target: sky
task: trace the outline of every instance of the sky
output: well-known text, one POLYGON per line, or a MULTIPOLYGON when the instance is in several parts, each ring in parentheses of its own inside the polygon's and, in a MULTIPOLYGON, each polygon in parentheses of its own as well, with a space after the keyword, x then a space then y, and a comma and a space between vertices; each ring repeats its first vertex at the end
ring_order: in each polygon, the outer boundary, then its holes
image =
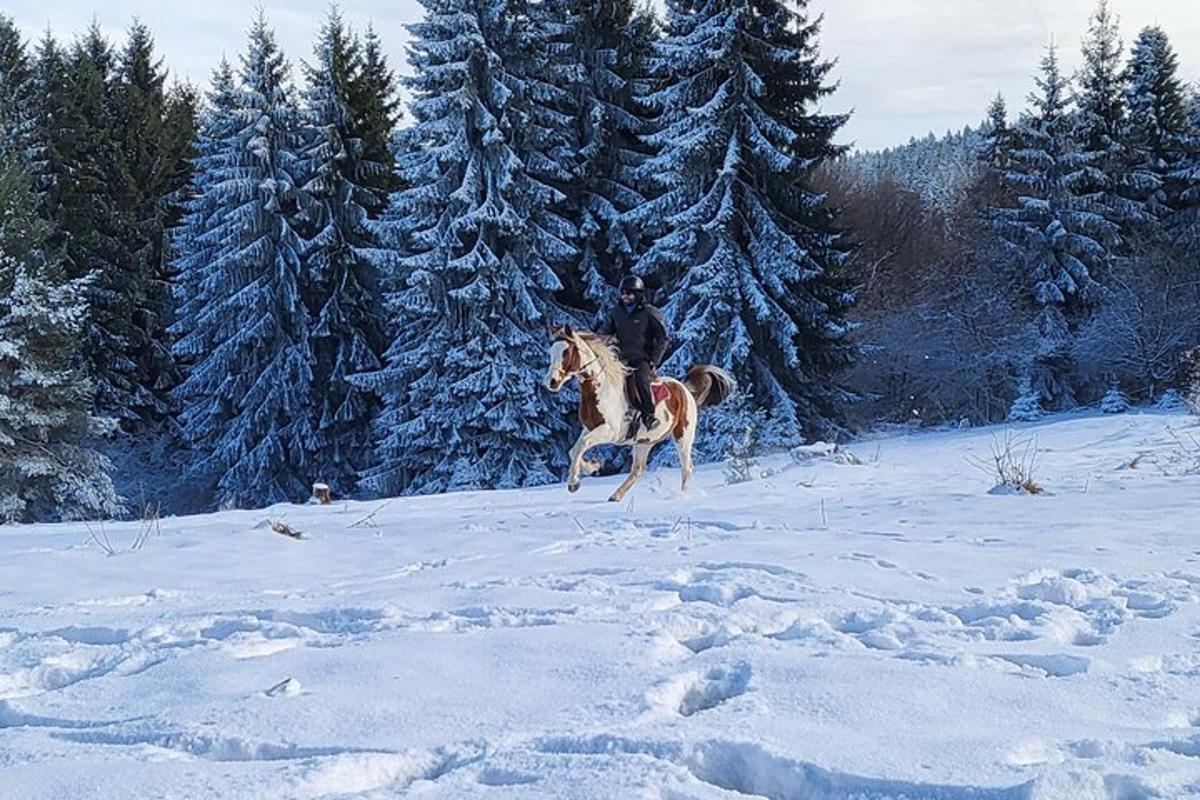
MULTIPOLYGON (((838 60, 833 75, 840 89, 823 103, 825 112, 854 112, 838 139, 859 149, 878 149, 978 122, 997 91, 1005 95, 1011 110, 1024 106, 1041 53, 1052 38, 1059 46, 1064 70, 1073 71, 1081 61, 1079 47, 1096 0, 810 0, 809 11, 825 15, 820 42, 823 56, 838 60)), ((254 0, 210 0, 164 3, 160 0, 108 0, 102 6, 93 0, 5 0, 3 9, 30 38, 39 38, 47 28, 66 41, 85 28, 93 16, 114 40, 120 40, 134 15, 150 26, 171 73, 203 86, 223 54, 234 59, 242 47, 248 22, 256 7, 254 0)), ((1195 0, 1112 0, 1126 45, 1145 25, 1158 24, 1166 30, 1179 54, 1182 77, 1200 82, 1200 19, 1195 0)), ((418 19, 422 10, 416 0, 341 0, 343 15, 359 28, 373 21, 397 70, 405 71, 406 23, 418 19)), ((328 0, 264 0, 265 9, 285 51, 293 58, 308 58, 313 38, 328 7, 328 0)))

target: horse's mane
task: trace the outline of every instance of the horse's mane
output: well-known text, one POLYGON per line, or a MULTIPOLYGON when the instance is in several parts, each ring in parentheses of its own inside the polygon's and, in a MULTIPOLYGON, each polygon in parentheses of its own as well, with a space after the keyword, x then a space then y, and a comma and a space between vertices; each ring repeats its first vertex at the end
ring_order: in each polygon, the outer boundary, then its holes
POLYGON ((622 361, 615 346, 610 339, 591 332, 577 331, 576 335, 587 344, 595 354, 602 372, 607 380, 621 386, 630 370, 622 361))

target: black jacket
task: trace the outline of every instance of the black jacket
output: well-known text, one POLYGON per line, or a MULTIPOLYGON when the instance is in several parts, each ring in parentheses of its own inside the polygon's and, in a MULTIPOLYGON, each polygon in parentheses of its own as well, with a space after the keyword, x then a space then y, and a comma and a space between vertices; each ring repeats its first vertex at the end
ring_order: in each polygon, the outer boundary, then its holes
POLYGON ((646 361, 656 366, 661 364, 668 348, 668 339, 665 323, 659 310, 652 305, 645 303, 638 304, 631 313, 623 304, 618 303, 600 332, 604 335, 617 337, 621 357, 628 364, 635 365, 646 361))

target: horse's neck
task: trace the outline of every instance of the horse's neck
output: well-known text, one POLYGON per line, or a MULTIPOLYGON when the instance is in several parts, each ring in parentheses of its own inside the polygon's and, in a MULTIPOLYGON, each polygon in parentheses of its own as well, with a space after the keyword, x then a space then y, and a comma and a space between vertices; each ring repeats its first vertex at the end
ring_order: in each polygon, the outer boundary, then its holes
POLYGON ((615 426, 621 424, 627 411, 627 402, 623 376, 619 381, 612 380, 608 373, 599 362, 596 354, 589 349, 593 363, 592 372, 584 374, 584 379, 592 384, 595 390, 598 409, 608 423, 615 426))

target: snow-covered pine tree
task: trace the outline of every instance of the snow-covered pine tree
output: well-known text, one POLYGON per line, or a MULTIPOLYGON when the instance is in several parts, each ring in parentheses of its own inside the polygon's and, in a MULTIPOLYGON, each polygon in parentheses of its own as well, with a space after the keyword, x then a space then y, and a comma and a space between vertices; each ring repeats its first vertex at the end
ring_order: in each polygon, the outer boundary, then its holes
POLYGON ((542 256, 529 208, 541 198, 511 146, 514 93, 498 48, 511 44, 513 19, 502 0, 427 0, 423 21, 413 24, 409 58, 416 74, 405 81, 413 93, 413 124, 399 133, 398 172, 406 187, 395 195, 384 227, 401 252, 391 278, 392 341, 385 369, 360 379, 381 393, 386 408, 377 419, 378 463, 365 475, 368 486, 385 494, 548 483, 564 465, 569 427, 563 410, 539 385, 546 366, 546 326, 555 313, 551 298, 561 285, 542 256))
POLYGON ((1200 87, 1193 87, 1188 93, 1188 107, 1189 131, 1183 139, 1183 153, 1178 167, 1170 177, 1178 193, 1179 207, 1170 221, 1170 235, 1176 245, 1185 253, 1200 253, 1200 87))
MULTIPOLYGON (((828 439, 839 436, 839 403, 846 398, 833 378, 854 357, 845 314, 854 299, 838 274, 848 247, 835 229, 835 215, 807 179, 815 167, 842 151, 831 139, 846 117, 820 114, 813 107, 834 90, 826 81, 832 63, 820 59, 817 49, 818 21, 779 2, 751 3, 746 0, 709 0, 699 4, 668 2, 667 35, 654 56, 663 84, 650 98, 662 115, 657 130, 646 139, 659 152, 642 166, 642 173, 656 181, 664 194, 640 207, 634 217, 647 227, 665 219, 667 228, 639 261, 638 271, 670 287, 672 295, 664 310, 677 348, 666 369, 678 373, 693 363, 711 362, 731 370, 754 404, 768 413, 761 435, 765 447, 797 444, 805 435, 828 439)), ((729 443, 715 439, 706 445, 717 456, 729 443)))
POLYGON ((1003 177, 1009 168, 1009 161, 1016 144, 1013 130, 1008 117, 1007 105, 1002 95, 998 93, 988 108, 986 122, 980 133, 977 156, 983 166, 975 189, 981 203, 991 206, 1007 205, 1013 201, 1003 177))
POLYGON ((632 269, 643 248, 640 231, 627 214, 646 201, 647 182, 636 169, 649 153, 639 137, 650 130, 642 98, 646 93, 647 61, 655 40, 654 17, 630 0, 561 0, 567 9, 569 51, 578 65, 573 113, 578 159, 570 188, 579 252, 578 265, 573 274, 582 295, 567 299, 571 304, 600 308, 603 314, 620 279, 632 269))
POLYGON ((987 122, 983 131, 979 151, 980 159, 992 170, 1002 173, 1008 168, 1008 164, 1014 145, 1014 137, 1012 128, 1009 122, 1006 102, 1001 94, 997 94, 987 109, 987 122))
POLYGON ((193 144, 192 173, 181 220, 171 233, 172 270, 176 276, 173 289, 177 317, 170 331, 175 340, 174 355, 186 373, 206 353, 205 349, 192 350, 190 346, 201 342, 191 336, 203 323, 207 306, 225 291, 224 279, 211 269, 237 243, 221 238, 229 232, 224 219, 225 211, 233 205, 222 187, 231 179, 237 162, 236 143, 231 140, 240 127, 237 112, 239 97, 233 69, 223 58, 213 75, 193 144))
POLYGON ((1035 315, 1035 351, 1028 354, 1029 363, 1025 368, 1032 381, 1031 390, 1052 407, 1068 407, 1074 404, 1074 391, 1068 379, 1071 366, 1069 347, 1075 327, 1084 320, 1104 293, 1096 278, 1105 276, 1111 257, 1109 248, 1117 239, 1117 227, 1097 210, 1093 197, 1075 195, 1075 188, 1087 183, 1068 110, 1068 82, 1059 69, 1055 48, 1051 44, 1042 60, 1037 92, 1029 96, 1031 107, 1016 126, 1017 148, 1013 151, 1005 180, 1017 196, 1016 206, 994 210, 1001 237, 1024 273, 1035 315))
POLYGON ((308 243, 303 256, 305 295, 312 321, 310 344, 314 360, 312 390, 319 446, 310 462, 313 476, 329 485, 337 497, 352 494, 360 470, 367 467, 371 441, 371 420, 378 406, 373 393, 347 382, 346 375, 379 370, 386 343, 381 312, 377 260, 378 244, 368 220, 368 209, 383 205, 379 193, 362 178, 384 174, 386 165, 367 161, 362 140, 357 138, 351 87, 361 69, 360 54, 336 7, 327 16, 314 49, 314 63, 305 67, 307 87, 304 97, 304 125, 303 144, 298 165, 302 188, 309 200, 304 211, 304 232, 308 243))
POLYGON ((49 225, 37 216, 35 200, 26 170, 13 155, 0 156, 0 521, 35 521, 112 515, 120 510, 104 458, 91 449, 88 442, 106 434, 112 422, 91 415, 91 383, 74 368, 74 357, 87 319, 82 281, 68 280, 49 242, 49 225))
MULTIPOLYGON (((1074 135, 1079 147, 1078 168, 1082 178, 1073 190, 1078 196, 1087 196, 1106 217, 1115 223, 1127 234, 1148 222, 1139 204, 1129 200, 1129 159, 1125 147, 1125 77, 1121 64, 1122 47, 1119 36, 1118 22, 1107 0, 1100 0, 1082 45, 1083 64, 1077 76, 1078 90, 1075 95, 1074 135)), ((1116 248, 1128 255, 1128 241, 1116 248)))
POLYGON ((1024 374, 1021 379, 1018 389, 1018 394, 1010 408, 1007 419, 1013 422, 1020 422, 1035 421, 1044 415, 1041 403, 1042 392, 1034 386, 1033 379, 1030 374, 1024 374))
POLYGON ((1186 164, 1191 124, 1188 118, 1183 84, 1178 76, 1177 57, 1164 30, 1153 25, 1142 30, 1133 45, 1127 70, 1126 99, 1129 113, 1128 144, 1131 162, 1130 190, 1133 198, 1140 206, 1145 218, 1162 221, 1182 208, 1184 203, 1181 197, 1183 189, 1175 177, 1186 164))
POLYGON ((579 20, 569 0, 504 0, 504 15, 511 33, 495 46, 503 65, 506 85, 513 95, 508 107, 509 127, 506 136, 515 157, 522 165, 527 224, 538 256, 553 269, 569 302, 580 295, 577 279, 578 233, 573 222, 578 206, 576 179, 579 145, 574 124, 579 108, 578 89, 582 80, 581 68, 570 44, 579 20))
POLYGON ((179 326, 187 332, 175 345, 179 357, 197 360, 186 379, 177 389, 183 432, 199 455, 195 474, 215 477, 220 506, 258 506, 307 497, 313 476, 311 465, 318 441, 315 431, 309 317, 304 304, 301 256, 304 244, 293 226, 301 198, 296 182, 299 115, 289 95, 288 66, 262 13, 251 26, 247 50, 243 56, 233 129, 219 149, 224 163, 216 180, 206 174, 198 178, 196 203, 207 203, 209 192, 220 209, 217 224, 208 234, 218 249, 218 258, 208 263, 180 263, 181 270, 204 270, 204 278, 184 275, 183 284, 202 289, 203 302, 187 297, 188 313, 179 326))
POLYGON ((1113 379, 1100 402, 1100 409, 1103 413, 1110 414, 1126 413, 1130 407, 1129 400, 1121 389, 1119 383, 1113 379))
POLYGON ((388 196, 400 187, 395 171, 395 162, 392 147, 396 126, 401 114, 396 78, 390 68, 378 36, 373 27, 369 26, 363 39, 361 64, 351 77, 348 89, 353 128, 362 145, 362 163, 371 170, 359 176, 359 182, 373 190, 372 196, 364 198, 364 206, 372 220, 378 219, 386 211, 388 196))

